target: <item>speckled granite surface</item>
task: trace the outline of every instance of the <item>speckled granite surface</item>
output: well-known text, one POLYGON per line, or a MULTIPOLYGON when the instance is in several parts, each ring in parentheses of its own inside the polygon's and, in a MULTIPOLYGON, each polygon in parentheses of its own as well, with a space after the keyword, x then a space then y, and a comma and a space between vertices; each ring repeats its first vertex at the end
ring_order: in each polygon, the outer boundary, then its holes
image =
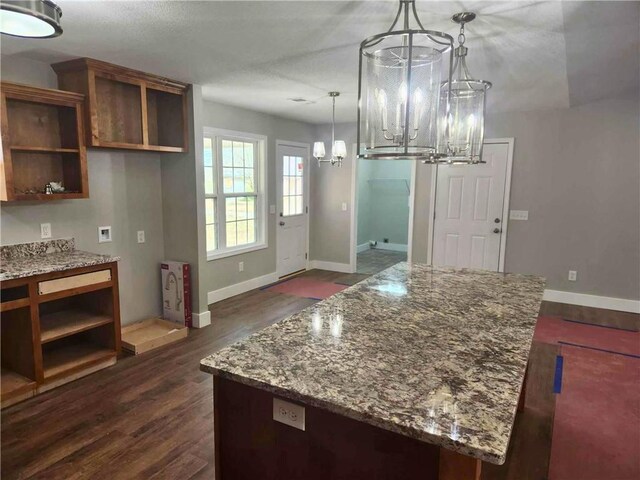
POLYGON ((0 246, 0 281, 26 277, 53 272, 60 271, 118 261, 120 258, 115 256, 98 254, 75 250, 75 243, 73 238, 67 238, 20 244, 0 246))
POLYGON ((210 356, 200 361, 202 370, 259 388, 493 463, 504 463, 545 282, 539 277, 466 270, 453 270, 401 263, 210 356))

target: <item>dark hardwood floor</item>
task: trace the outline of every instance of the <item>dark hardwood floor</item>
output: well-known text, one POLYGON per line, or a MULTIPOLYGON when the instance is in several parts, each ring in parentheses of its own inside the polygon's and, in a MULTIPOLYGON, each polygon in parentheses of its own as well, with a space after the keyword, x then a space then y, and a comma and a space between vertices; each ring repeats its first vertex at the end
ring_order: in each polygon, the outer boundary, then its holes
MULTIPOLYGON (((110 479, 213 479, 213 438, 212 377, 199 370, 199 361, 207 355, 312 304, 315 300, 258 290, 254 290, 211 306, 212 326, 191 331, 188 338, 180 342, 137 357, 125 356, 114 366, 1 411, 1 479, 110 479)), ((548 461, 553 410, 552 384, 554 352, 544 346, 534 346, 527 389, 527 407, 518 420, 512 442, 512 454, 504 467, 491 466, 484 469, 483 480, 502 479, 545 479, 548 461)), ((350 284, 367 276, 314 270, 303 274, 328 281, 350 284)))

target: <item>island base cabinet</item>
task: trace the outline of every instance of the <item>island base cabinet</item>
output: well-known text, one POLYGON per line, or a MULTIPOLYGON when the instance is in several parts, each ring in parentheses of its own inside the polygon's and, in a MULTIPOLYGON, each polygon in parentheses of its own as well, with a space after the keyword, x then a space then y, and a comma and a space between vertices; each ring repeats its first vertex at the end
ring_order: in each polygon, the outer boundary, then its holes
POLYGON ((355 479, 478 480, 481 461, 455 453, 442 450, 437 446, 422 442, 312 406, 305 405, 305 432, 273 420, 274 394, 214 375, 215 480, 234 480, 252 478, 268 480, 303 478, 308 480, 355 479))

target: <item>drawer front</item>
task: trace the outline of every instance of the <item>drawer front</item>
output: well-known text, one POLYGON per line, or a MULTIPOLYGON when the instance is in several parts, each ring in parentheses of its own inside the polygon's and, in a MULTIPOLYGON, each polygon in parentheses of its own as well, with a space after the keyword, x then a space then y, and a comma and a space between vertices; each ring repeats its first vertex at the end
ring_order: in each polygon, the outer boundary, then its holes
POLYGON ((109 269, 104 270, 77 275, 39 282, 38 285, 38 291, 39 295, 49 294, 61 291, 86 286, 111 281, 111 270, 109 269))

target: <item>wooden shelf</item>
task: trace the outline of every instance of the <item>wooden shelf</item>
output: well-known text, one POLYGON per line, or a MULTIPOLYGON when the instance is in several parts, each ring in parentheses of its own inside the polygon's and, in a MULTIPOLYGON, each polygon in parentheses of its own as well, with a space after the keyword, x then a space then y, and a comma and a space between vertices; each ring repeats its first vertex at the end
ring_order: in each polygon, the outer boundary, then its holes
POLYGON ((5 312, 25 307, 29 307, 30 303, 30 298, 23 298, 21 299, 12 300, 0 303, 0 312, 5 312))
POLYGON ((112 357, 116 355, 115 350, 99 346, 87 342, 70 345, 65 345, 59 348, 55 348, 48 350, 43 349, 43 367, 45 380, 52 380, 60 376, 84 369, 112 357))
POLYGON ((19 201, 49 201, 71 199, 80 199, 87 198, 86 194, 79 193, 55 193, 53 194, 21 194, 15 195, 14 200, 19 201))
POLYGON ((78 153, 80 149, 74 148, 55 148, 45 147, 23 146, 12 146, 9 148, 13 151, 24 152, 32 152, 55 153, 78 153))
POLYGON ((22 395, 26 393, 34 391, 36 384, 35 380, 27 378, 9 369, 2 367, 0 370, 0 386, 1 392, 0 397, 3 402, 13 397, 22 395))
POLYGON ((41 343, 45 343, 49 342, 108 324, 113 322, 113 317, 106 315, 101 315, 77 309, 69 309, 47 314, 40 317, 41 327, 41 343))

